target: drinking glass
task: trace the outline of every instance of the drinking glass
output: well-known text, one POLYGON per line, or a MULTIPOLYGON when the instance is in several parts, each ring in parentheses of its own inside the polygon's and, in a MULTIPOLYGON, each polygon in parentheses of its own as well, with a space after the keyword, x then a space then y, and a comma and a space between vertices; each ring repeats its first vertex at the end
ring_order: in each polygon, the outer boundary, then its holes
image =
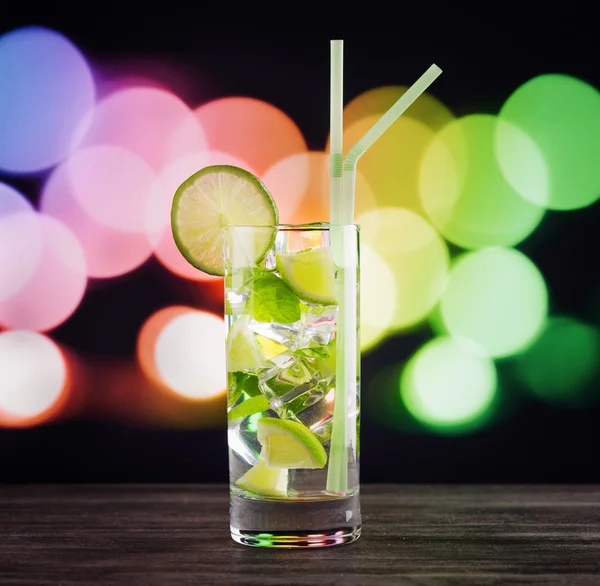
POLYGON ((359 347, 359 228, 353 225, 331 227, 326 222, 306 225, 244 226, 225 227, 225 309, 228 382, 228 437, 230 484, 230 526, 232 538, 240 544, 262 547, 321 547, 354 542, 361 532, 359 489, 360 365, 359 347), (344 267, 340 267, 330 238, 336 229, 344 243, 344 267), (341 334, 339 295, 352 295, 350 310, 341 334), (344 336, 352 336, 350 347, 356 354, 340 361, 344 336), (346 382, 336 390, 336 381, 342 376, 346 382), (253 258, 261 250, 260 258, 253 258))

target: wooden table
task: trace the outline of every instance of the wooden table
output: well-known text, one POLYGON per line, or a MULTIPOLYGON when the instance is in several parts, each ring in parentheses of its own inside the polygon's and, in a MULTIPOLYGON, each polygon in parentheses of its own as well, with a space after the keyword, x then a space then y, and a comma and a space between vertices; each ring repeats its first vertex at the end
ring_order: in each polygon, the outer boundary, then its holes
POLYGON ((600 486, 476 486, 362 485, 363 535, 355 544, 316 550, 290 550, 256 549, 235 544, 228 535, 228 492, 223 485, 17 485, 0 487, 0 582, 1 586, 94 584, 138 586, 203 585, 304 585, 308 586, 395 585, 600 585, 600 486))

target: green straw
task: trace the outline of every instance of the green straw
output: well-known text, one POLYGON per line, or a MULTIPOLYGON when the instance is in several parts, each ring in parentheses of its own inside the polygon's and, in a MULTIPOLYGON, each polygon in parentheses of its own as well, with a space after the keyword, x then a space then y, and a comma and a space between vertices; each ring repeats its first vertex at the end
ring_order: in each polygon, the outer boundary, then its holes
POLYGON ((358 160, 364 153, 408 108, 431 84, 443 71, 433 63, 428 70, 400 97, 348 152, 344 160, 343 186, 344 192, 344 216, 342 220, 344 224, 353 223, 354 213, 356 170, 358 160))
MULTIPOLYGON (((327 482, 327 490, 336 493, 346 493, 348 489, 348 445, 356 445, 356 426, 348 427, 348 389, 356 388, 358 368, 357 328, 357 260, 356 231, 346 227, 354 223, 356 169, 358 160, 364 153, 430 85, 441 73, 441 69, 434 63, 397 101, 348 152, 343 162, 342 203, 338 201, 339 195, 333 189, 333 175, 331 197, 331 233, 334 258, 338 267, 337 284, 338 314, 337 323, 336 388, 327 482)), ((334 86, 334 72, 332 67, 332 90, 334 86)), ((336 96, 341 94, 341 89, 336 87, 336 96)), ((330 142, 333 146, 333 132, 330 142)))
POLYGON ((335 224, 341 222, 343 215, 343 193, 342 178, 343 156, 343 40, 331 40, 330 89, 330 223, 335 224))
MULTIPOLYGON (((343 259, 343 233, 341 227, 345 213, 343 192, 343 40, 332 40, 330 46, 331 54, 330 77, 330 233, 333 256, 338 269, 337 287, 338 291, 338 300, 345 295, 341 284, 343 259)), ((346 420, 345 363, 337 357, 336 362, 336 387, 332 431, 338 441, 331 443, 327 479, 327 489, 334 492, 345 492, 347 485, 348 454, 346 436, 346 420)), ((338 345, 344 333, 338 325, 336 337, 338 345)))

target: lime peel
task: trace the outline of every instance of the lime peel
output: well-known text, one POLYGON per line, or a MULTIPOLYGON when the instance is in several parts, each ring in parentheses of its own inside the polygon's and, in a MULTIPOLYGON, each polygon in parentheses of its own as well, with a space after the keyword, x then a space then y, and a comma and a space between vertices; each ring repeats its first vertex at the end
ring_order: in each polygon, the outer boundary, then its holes
POLYGON ((288 475, 287 470, 269 467, 265 462, 259 462, 245 473, 236 483, 238 487, 252 493, 263 496, 283 497, 287 496, 287 491, 288 475))
POLYGON ((228 419, 229 421, 246 417, 268 410, 270 406, 269 402, 265 396, 261 395, 248 398, 241 403, 231 408, 228 413, 228 419))
POLYGON ((239 317, 233 324, 230 329, 227 338, 226 344, 228 360, 228 372, 240 371, 247 372, 253 372, 266 366, 266 360, 262 352, 259 344, 249 326, 250 317, 246 315, 239 317))
POLYGON ((296 295, 305 301, 325 305, 337 304, 335 296, 335 267, 330 247, 318 247, 289 254, 276 254, 276 261, 277 269, 283 280, 296 295))
POLYGON ((307 427, 296 421, 267 417, 263 417, 258 422, 257 437, 262 446, 261 455, 269 467, 285 469, 310 469, 323 468, 327 462, 327 454, 317 436, 307 427))

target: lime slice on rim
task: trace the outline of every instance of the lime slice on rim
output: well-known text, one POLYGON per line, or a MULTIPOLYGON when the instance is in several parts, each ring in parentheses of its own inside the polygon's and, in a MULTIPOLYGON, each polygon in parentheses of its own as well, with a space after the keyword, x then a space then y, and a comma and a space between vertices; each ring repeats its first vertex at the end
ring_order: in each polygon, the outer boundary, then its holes
POLYGON ((320 441, 312 431, 300 423, 295 421, 264 417, 258 421, 257 437, 262 446, 261 455, 269 467, 287 469, 308 469, 323 468, 327 461, 327 455, 320 441))
POLYGON ((283 497, 287 496, 287 487, 288 477, 287 470, 268 467, 265 462, 259 462, 235 482, 242 489, 258 495, 283 497))
POLYGON ((228 360, 228 372, 247 371, 253 372, 268 365, 254 334, 249 327, 250 320, 249 316, 245 315, 239 317, 233 324, 230 329, 227 338, 226 345, 228 360))
MULTIPOLYGON (((266 187, 258 177, 239 167, 228 165, 213 165, 201 169, 182 183, 174 195, 171 212, 171 224, 173 236, 178 249, 190 264, 208 274, 223 276, 225 272, 222 252, 225 226, 275 226, 278 222, 278 212, 274 201, 266 187)), ((263 259, 273 242, 274 231, 265 230, 252 234, 250 252, 253 257, 249 261, 257 263, 263 259)))
POLYGON ((320 247, 290 254, 276 254, 276 266, 282 278, 293 292, 299 297, 305 301, 327 305, 336 304, 335 293, 335 267, 332 256, 331 249, 327 247, 320 247))

